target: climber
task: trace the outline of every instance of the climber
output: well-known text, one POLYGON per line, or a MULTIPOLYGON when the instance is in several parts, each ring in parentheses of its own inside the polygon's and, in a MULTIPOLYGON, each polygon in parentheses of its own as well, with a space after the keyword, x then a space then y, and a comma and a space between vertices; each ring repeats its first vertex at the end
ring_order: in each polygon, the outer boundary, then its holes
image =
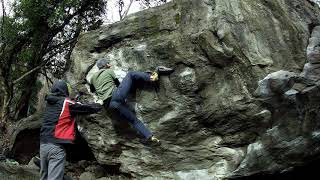
POLYGON ((88 114, 95 113, 99 112, 102 108, 100 104, 83 104, 72 101, 69 98, 69 94, 71 91, 70 85, 65 82, 61 80, 57 80, 53 85, 51 89, 51 93, 45 97, 47 102, 45 111, 42 116, 42 126, 40 132, 40 160, 41 158, 40 167, 40 180, 62 180, 64 175, 64 168, 66 155, 65 148, 67 144, 72 144, 75 139, 75 115, 83 115, 88 114))
POLYGON ((97 61, 96 65, 99 69, 99 71, 93 74, 90 83, 92 92, 95 92, 99 99, 103 100, 103 105, 106 109, 111 108, 109 109, 117 110, 124 119, 131 123, 136 130, 143 135, 147 144, 156 145, 160 145, 160 140, 154 136, 146 126, 136 117, 134 113, 129 110, 125 103, 129 93, 132 88, 136 86, 138 82, 147 83, 156 83, 159 79, 159 74, 168 74, 174 71, 173 69, 162 66, 157 67, 155 71, 150 73, 144 72, 128 72, 120 84, 119 80, 116 77, 114 71, 110 69, 111 65, 107 59, 102 58, 97 61))

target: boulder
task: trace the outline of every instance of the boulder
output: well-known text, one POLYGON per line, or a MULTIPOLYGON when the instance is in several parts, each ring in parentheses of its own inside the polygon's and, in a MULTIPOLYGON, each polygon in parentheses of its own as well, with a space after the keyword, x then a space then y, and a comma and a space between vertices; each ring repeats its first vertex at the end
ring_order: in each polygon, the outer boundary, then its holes
POLYGON ((77 86, 80 90, 88 93, 81 101, 86 102, 99 102, 95 95, 89 93, 89 86, 80 84, 85 78, 88 82, 96 70, 95 61, 100 58, 109 58, 116 75, 120 80, 130 71, 150 71, 161 64, 176 69, 171 75, 160 77, 160 85, 157 91, 147 85, 136 90, 128 99, 128 105, 162 142, 161 147, 149 147, 141 143, 141 137, 130 125, 109 111, 79 119, 79 128, 99 163, 117 168, 119 172, 133 178, 143 179, 218 179, 249 176, 256 174, 282 172, 306 162, 312 157, 319 157, 318 144, 312 139, 317 138, 319 114, 314 110, 319 107, 313 101, 317 99, 316 86, 308 87, 314 83, 317 68, 319 9, 315 4, 307 0, 274 1, 266 0, 253 1, 249 0, 175 0, 162 6, 133 14, 118 22, 81 35, 73 51, 71 67, 67 74, 67 79, 77 86), (295 94, 300 89, 304 93, 303 97, 295 94), (313 64, 311 68, 305 67, 305 62, 313 64))
MULTIPOLYGON (((172 74, 160 77, 159 88, 155 89, 151 86, 146 85, 134 91, 128 99, 128 105, 162 142, 160 147, 152 147, 143 145, 141 137, 130 125, 109 110, 82 118, 78 118, 78 129, 88 144, 97 162, 104 167, 107 173, 120 174, 122 178, 135 179, 221 179, 280 173, 290 171, 293 167, 306 165, 312 160, 320 157, 319 146, 319 84, 318 80, 320 11, 317 5, 308 0, 255 0, 174 0, 164 5, 135 13, 118 22, 81 35, 72 53, 70 68, 66 74, 66 78, 78 91, 87 92, 80 101, 87 102, 99 102, 96 96, 89 92, 89 86, 82 83, 85 78, 88 82, 96 70, 95 61, 100 58, 109 58, 113 69, 120 80, 130 71, 150 71, 161 64, 176 69, 172 74)), ((22 129, 39 127, 39 119, 29 118, 11 127, 13 143, 22 129)))

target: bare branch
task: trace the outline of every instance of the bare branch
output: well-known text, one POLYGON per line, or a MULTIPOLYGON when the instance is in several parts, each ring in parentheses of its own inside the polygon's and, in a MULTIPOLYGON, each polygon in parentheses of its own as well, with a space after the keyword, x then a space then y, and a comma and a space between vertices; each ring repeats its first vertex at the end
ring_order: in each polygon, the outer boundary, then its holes
POLYGON ((88 0, 84 0, 84 1, 80 8, 72 14, 65 18, 64 22, 59 26, 53 29, 55 30, 52 31, 54 35, 55 35, 61 31, 74 17, 84 12, 85 8, 89 5, 87 4, 90 4, 90 1, 88 0))
POLYGON ((126 15, 127 16, 128 13, 131 6, 133 2, 133 0, 130 0, 130 2, 128 6, 123 15, 123 19, 126 15))
POLYGON ((74 43, 74 42, 77 38, 76 37, 78 36, 74 36, 73 38, 66 40, 66 41, 59 44, 54 45, 47 49, 46 53, 47 53, 55 49, 63 46, 67 46, 73 43, 74 43))
POLYGON ((52 60, 50 59, 46 59, 48 60, 43 61, 40 65, 25 73, 20 77, 17 79, 13 81, 13 85, 14 85, 16 84, 29 75, 38 70, 42 67, 44 66, 52 60))
POLYGON ((59 53, 61 53, 61 49, 60 51, 54 51, 56 52, 50 51, 54 53, 50 53, 50 55, 46 57, 45 56, 44 62, 49 62, 54 61, 51 59, 59 53))
POLYGON ((16 84, 20 81, 26 77, 30 74, 41 68, 41 67, 45 65, 43 64, 40 65, 29 71, 24 74, 19 78, 13 81, 13 84, 16 84))
POLYGON ((124 1, 122 0, 118 0, 118 3, 117 1, 119 8, 118 6, 118 11, 120 19, 121 21, 123 19, 123 15, 122 14, 124 5, 124 1))
POLYGON ((1 32, 0 37, 1 35, 0 39, 1 37, 0 41, 1 45, 0 43, 0 46, 4 46, 2 43, 3 43, 4 37, 4 32, 5 20, 6 14, 5 9, 4 0, 1 0, 2 10, 2 24, 0 26, 1 26, 1 30, 0 34, 1 32))

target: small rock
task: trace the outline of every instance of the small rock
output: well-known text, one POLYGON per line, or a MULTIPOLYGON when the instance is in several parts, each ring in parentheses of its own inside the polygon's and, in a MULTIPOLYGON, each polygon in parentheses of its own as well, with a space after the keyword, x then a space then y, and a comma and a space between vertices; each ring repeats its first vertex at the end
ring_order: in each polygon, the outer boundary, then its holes
POLYGON ((90 165, 92 166, 87 166, 89 167, 85 168, 85 171, 90 172, 94 174, 96 178, 100 178, 104 176, 105 175, 104 171, 105 172, 104 168, 98 165, 90 165))
POLYGON ((40 165, 39 163, 39 167, 35 162, 41 163, 40 162, 36 157, 34 157, 29 161, 28 166, 31 167, 35 168, 40 169, 40 165))
POLYGON ((103 177, 98 179, 96 180, 111 180, 111 178, 107 177, 103 177))
POLYGON ((89 172, 85 172, 81 174, 79 178, 79 180, 96 180, 95 175, 89 172))
POLYGON ((13 165, 18 165, 20 164, 16 161, 12 159, 6 159, 6 163, 13 165))
POLYGON ((78 162, 78 165, 82 168, 84 169, 85 168, 88 166, 88 162, 86 160, 82 160, 78 162))

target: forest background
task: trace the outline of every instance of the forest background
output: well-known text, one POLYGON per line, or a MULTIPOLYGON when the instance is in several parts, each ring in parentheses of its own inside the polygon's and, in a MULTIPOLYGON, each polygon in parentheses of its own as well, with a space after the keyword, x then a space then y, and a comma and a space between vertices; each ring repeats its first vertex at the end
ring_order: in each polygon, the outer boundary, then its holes
POLYGON ((42 75, 49 84, 52 83, 52 78, 62 78, 69 65, 70 55, 80 33, 96 29, 103 25, 110 24, 123 19, 130 13, 160 5, 170 0, 1 0, 0 3, 0 136, 6 134, 7 127, 16 122, 35 113, 36 111, 37 94, 42 85, 39 80, 39 75, 42 75))

